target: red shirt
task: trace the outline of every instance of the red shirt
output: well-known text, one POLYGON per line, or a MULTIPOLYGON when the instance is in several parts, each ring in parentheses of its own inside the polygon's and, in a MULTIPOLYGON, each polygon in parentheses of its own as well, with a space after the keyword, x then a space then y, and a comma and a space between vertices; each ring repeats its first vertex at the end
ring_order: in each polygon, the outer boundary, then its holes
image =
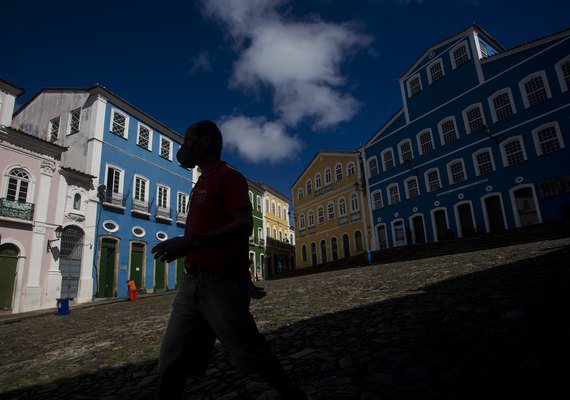
MULTIPOLYGON (((204 173, 199 178, 191 193, 188 214, 185 229, 185 234, 190 236, 203 234, 227 224, 231 221, 231 216, 233 212, 242 207, 246 206, 251 208, 247 182, 243 175, 223 162, 220 162, 204 173)), ((210 244, 206 247, 193 251, 186 256, 186 264, 250 280, 251 276, 249 270, 249 236, 239 237, 227 244, 210 244)))

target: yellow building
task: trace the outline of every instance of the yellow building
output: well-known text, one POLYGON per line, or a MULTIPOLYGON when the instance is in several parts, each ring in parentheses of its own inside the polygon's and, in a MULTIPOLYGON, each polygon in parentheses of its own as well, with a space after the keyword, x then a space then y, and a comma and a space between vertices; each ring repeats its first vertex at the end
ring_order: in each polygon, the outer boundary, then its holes
POLYGON ((281 272, 293 268, 294 262, 294 230, 289 221, 289 198, 267 184, 258 183, 264 190, 264 211, 265 249, 263 279, 269 278, 281 272))
POLYGON ((369 248, 370 231, 367 223, 368 208, 361 166, 360 153, 355 151, 320 151, 311 161, 292 186, 293 203, 296 239, 296 265, 300 268, 333 262, 350 257, 364 254, 369 248))

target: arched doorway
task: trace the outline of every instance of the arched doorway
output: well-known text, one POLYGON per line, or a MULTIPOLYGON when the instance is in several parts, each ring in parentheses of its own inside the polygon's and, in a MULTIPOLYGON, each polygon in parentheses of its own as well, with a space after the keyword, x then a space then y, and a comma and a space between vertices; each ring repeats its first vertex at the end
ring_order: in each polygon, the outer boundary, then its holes
POLYGON ((80 228, 76 226, 68 226, 63 229, 61 241, 61 249, 59 267, 62 275, 61 298, 68 298, 72 299, 77 297, 79 282, 80 278, 83 250, 84 231, 80 228))
POLYGON ((155 292, 164 290, 166 287, 166 271, 167 265, 166 261, 158 260, 159 259, 155 260, 155 281, 154 288, 155 292))
POLYGON ((345 233, 342 237, 343 249, 344 253, 344 257, 346 258, 350 257, 351 254, 350 249, 350 243, 349 236, 346 234, 345 233))
POLYGON ((463 203, 457 207, 457 213, 459 224, 459 237, 465 237, 472 236, 475 232, 475 226, 473 220, 473 215, 471 205, 470 203, 463 203))
POLYGON ((412 218, 412 225, 414 237, 414 243, 424 243, 426 242, 426 238, 424 229, 424 225, 423 216, 421 215, 417 215, 412 218))
POLYGON ((523 226, 535 224, 540 223, 539 218, 534 197, 533 191, 530 187, 526 187, 517 190, 513 192, 513 195, 518 219, 519 223, 519 226, 523 226))
POLYGON ((339 259, 338 252, 338 243, 336 238, 334 236, 331 240, 331 244, 332 254, 333 261, 337 261, 339 259))
POLYGON ((321 240, 320 244, 321 256, 322 263, 327 263, 327 257, 326 244, 325 240, 321 240))
POLYGON ((492 195, 484 199, 485 208, 487 217, 488 224, 488 228, 490 232, 494 232, 501 231, 505 229, 505 221, 502 208, 501 199, 499 195, 492 195))
POLYGON ((103 238, 101 242, 100 260, 97 293, 97 297, 113 297, 115 290, 115 281, 116 261, 118 242, 116 239, 110 238, 103 238))
POLYGON ((317 263, 317 255, 316 246, 314 242, 312 243, 311 244, 311 258, 312 266, 315 266, 317 263))
POLYGON ((9 244, 0 245, 0 309, 12 309, 15 280, 17 268, 19 249, 15 245, 9 244))

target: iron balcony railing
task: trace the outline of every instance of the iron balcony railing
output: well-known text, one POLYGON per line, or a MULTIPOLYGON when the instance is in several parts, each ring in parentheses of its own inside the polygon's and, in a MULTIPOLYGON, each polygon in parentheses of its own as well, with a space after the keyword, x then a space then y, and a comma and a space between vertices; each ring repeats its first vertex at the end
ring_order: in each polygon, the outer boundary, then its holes
POLYGON ((20 202, 14 200, 10 200, 6 198, 0 198, 0 217, 3 217, 21 220, 29 221, 33 221, 34 213, 34 203, 20 202))
POLYGON ((269 237, 266 239, 267 247, 268 248, 270 247, 283 249, 287 250, 295 252, 294 251, 294 246, 287 242, 280 241, 276 239, 270 238, 269 237))

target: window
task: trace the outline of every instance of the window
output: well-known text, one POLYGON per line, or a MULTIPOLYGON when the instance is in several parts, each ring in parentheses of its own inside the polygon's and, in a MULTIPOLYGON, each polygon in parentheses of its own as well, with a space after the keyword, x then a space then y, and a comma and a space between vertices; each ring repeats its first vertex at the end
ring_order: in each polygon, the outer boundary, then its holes
POLYGON ((122 190, 122 171, 116 168, 112 167, 107 167, 107 191, 108 191, 114 194, 121 194, 122 190))
POLYGON ((127 137, 127 128, 128 120, 126 115, 114 109, 113 108, 111 115, 111 132, 119 136, 123 137, 127 137))
POLYGON ((412 178, 408 178, 405 182, 406 196, 408 199, 413 198, 419 196, 419 192, 418 179, 415 177, 410 177, 412 178))
POLYGON ((443 78, 444 74, 442 61, 441 60, 437 60, 428 66, 428 81, 430 85, 443 78))
POLYGON ((355 174, 355 164, 353 162, 349 162, 347 166, 347 176, 350 176, 355 174))
POLYGON ((262 211, 262 197, 258 195, 256 197, 257 210, 260 214, 262 211))
POLYGON ((299 229, 305 229, 305 216, 304 214, 300 214, 299 219, 299 229))
POLYGON ((325 171, 325 186, 332 184, 332 173, 330 168, 327 168, 325 171))
POLYGON ((271 211, 273 215, 276 215, 276 205, 275 201, 272 201, 271 206, 271 211))
POLYGON ((343 179, 343 171, 342 164, 338 163, 340 164, 336 164, 335 169, 336 180, 338 181, 343 179))
POLYGON ((451 50, 452 57, 451 58, 453 70, 454 69, 458 68, 465 64, 469 61, 469 55, 468 53, 466 44, 460 44, 460 45, 451 50))
POLYGON ((53 142, 57 141, 59 137, 60 117, 56 117, 56 118, 51 119, 49 123, 49 141, 53 142))
POLYGON ((152 150, 151 145, 152 142, 151 137, 151 129, 139 123, 138 128, 137 141, 137 145, 143 148, 148 150, 152 150))
POLYGON ((510 166, 518 164, 526 160, 526 156, 522 142, 522 139, 519 137, 514 137, 502 143, 501 146, 503 154, 503 161, 505 166, 510 166))
POLYGON ((306 183, 306 191, 307 195, 310 195, 312 192, 312 182, 311 180, 307 180, 306 183))
POLYGON ((302 260, 306 262, 308 259, 307 249, 306 245, 303 245, 302 248, 302 260))
POLYGON ((538 156, 544 155, 555 151, 559 150, 564 147, 563 139, 560 133, 559 127, 557 123, 550 123, 542 126, 536 129, 532 132, 536 150, 538 156))
POLYGON ((257 238, 257 243, 259 243, 261 244, 264 239, 263 236, 263 229, 260 227, 258 227, 257 238))
POLYGON ((458 137, 454 118, 448 118, 440 123, 439 125, 442 143, 443 144, 447 144, 451 143, 457 139, 458 137))
POLYGON ((338 205, 339 207, 339 216, 346 216, 347 212, 346 206, 346 202, 344 198, 340 198, 339 201, 338 205))
POLYGON ((427 131, 420 132, 418 135, 418 146, 420 150, 420 154, 425 154, 433 150, 434 146, 431 131, 429 130, 425 130, 427 131))
POLYGON ((187 214, 188 204, 188 196, 186 193, 178 192, 177 195, 177 213, 180 214, 187 214))
POLYGON ((378 167, 377 158, 375 157, 373 157, 368 160, 368 165, 369 173, 370 177, 374 177, 374 176, 378 175, 378 167))
POLYGON ((74 196, 73 205, 73 209, 78 211, 81 210, 81 195, 78 193, 77 192, 74 196))
POLYGON ((394 158, 392 149, 390 148, 385 150, 381 153, 383 165, 383 170, 385 171, 395 166, 394 158))
POLYGON ((490 107, 492 114, 494 122, 498 122, 510 117, 516 112, 514 108, 514 104, 512 96, 510 89, 505 89, 495 93, 490 99, 490 107))
POLYGON ((383 207, 383 203, 382 192, 379 190, 376 191, 372 193, 373 207, 374 210, 379 209, 383 207))
POLYGON ((265 212, 268 213, 269 211, 269 199, 266 198, 265 201, 265 212))
POLYGON ((438 169, 431 169, 433 170, 428 170, 425 174, 425 179, 428 193, 429 192, 431 192, 439 190, 441 188, 441 184, 440 180, 439 171, 438 169))
POLYGON ((80 121, 81 109, 79 108, 70 112, 69 118, 69 122, 68 133, 70 135, 78 133, 80 129, 80 121))
POLYGON ((277 239, 277 231, 275 227, 273 227, 272 232, 273 233, 272 236, 273 239, 277 239))
POLYGON ((308 226, 311 227, 315 225, 314 212, 313 210, 310 210, 308 214, 308 226))
POLYGON ((479 41, 479 46, 481 57, 481 58, 485 58, 488 57, 488 53, 486 45, 481 41, 479 41))
POLYGON ((355 250, 358 252, 363 251, 363 245, 362 234, 360 231, 356 231, 354 236, 355 242, 355 250))
POLYGON ((172 145, 172 141, 164 137, 161 137, 160 144, 160 157, 165 158, 163 159, 171 160, 172 145))
POLYGON ((567 56, 555 65, 556 70, 562 93, 568 91, 570 87, 570 56, 567 56))
POLYGON ((400 197, 398 184, 392 184, 387 187, 388 196, 389 204, 395 204, 400 202, 400 197))
POLYGON ((420 77, 419 75, 415 75, 408 80, 408 96, 411 97, 415 96, 417 94, 422 90, 420 77))
POLYGON ((250 203, 252 206, 253 208, 253 202, 254 196, 253 198, 253 193, 252 191, 248 191, 248 195, 250 203))
POLYGON ((358 197, 356 193, 352 193, 350 196, 350 204, 351 212, 354 212, 359 211, 359 206, 358 197))
POLYGON ((495 170, 491 149, 484 149, 474 154, 474 164, 475 162, 477 176, 484 175, 492 172, 495 170))
POLYGON ((148 184, 147 180, 141 177, 137 176, 135 176, 135 178, 134 199, 142 202, 147 200, 147 188, 148 184))
POLYGON ((320 172, 315 175, 315 190, 318 190, 322 188, 322 180, 320 172))
POLYGON ((158 188, 157 201, 157 205, 159 208, 168 209, 169 207, 169 194, 170 190, 169 188, 165 186, 159 185, 158 188))
POLYGON ((324 217, 324 211, 323 207, 319 207, 317 211, 317 220, 318 224, 323 224, 325 220, 324 217))
POLYGON ((328 220, 330 221, 335 219, 335 208, 333 203, 331 202, 329 202, 327 206, 328 220))
POLYGON ((480 103, 469 108, 464 111, 464 120, 466 125, 466 129, 467 133, 482 132, 484 128, 485 124, 483 117, 482 109, 480 103))
POLYGON ((413 156, 411 141, 407 139, 399 143, 400 161, 401 163, 405 163, 412 160, 413 156))
POLYGON ((523 98, 525 107, 526 108, 532 107, 545 101, 551 97, 550 89, 549 89, 544 71, 539 72, 529 76, 523 80, 519 84, 523 98))
POLYGON ((455 184, 466 180, 466 176, 464 168, 463 160, 454 160, 448 164, 448 171, 450 184, 455 184))
POLYGON ((303 188, 299 188, 298 191, 298 199, 303 199, 304 197, 304 192, 303 188))
POLYGON ((20 168, 17 168, 10 171, 8 177, 8 186, 6 196, 7 200, 23 203, 27 202, 29 184, 30 180, 28 173, 24 170, 20 168))
POLYGON ((278 204, 277 207, 277 211, 278 211, 277 215, 280 220, 282 217, 282 209, 281 204, 278 204))

